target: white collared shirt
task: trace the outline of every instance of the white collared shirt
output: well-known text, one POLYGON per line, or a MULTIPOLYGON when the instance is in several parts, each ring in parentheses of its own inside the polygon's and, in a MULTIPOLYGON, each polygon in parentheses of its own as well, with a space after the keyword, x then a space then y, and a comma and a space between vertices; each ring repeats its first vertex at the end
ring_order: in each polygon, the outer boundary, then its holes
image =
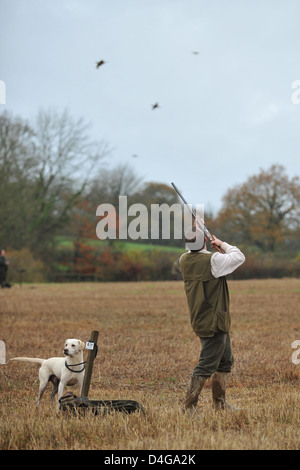
MULTIPOLYGON (((244 254, 236 246, 232 246, 226 242, 222 242, 221 248, 224 252, 224 254, 217 252, 213 253, 211 260, 211 269, 212 275, 216 278, 228 275, 237 269, 240 265, 244 263, 245 259, 244 254)), ((203 249, 201 252, 206 253, 211 253, 208 251, 203 249)))

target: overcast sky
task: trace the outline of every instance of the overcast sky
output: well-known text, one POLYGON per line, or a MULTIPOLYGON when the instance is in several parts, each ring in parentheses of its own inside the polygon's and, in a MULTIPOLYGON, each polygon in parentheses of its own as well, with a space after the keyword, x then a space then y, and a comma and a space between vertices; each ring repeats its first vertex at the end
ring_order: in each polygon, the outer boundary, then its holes
POLYGON ((145 181, 176 182, 189 202, 203 204, 216 212, 221 207, 222 197, 229 188, 244 182, 250 176, 276 163, 283 164, 289 176, 299 175, 300 123, 300 106, 292 102, 293 82, 300 79, 300 2, 295 0, 20 0, 0 0, 0 79, 6 84, 6 101, 0 104, 0 113, 4 110, 32 120, 41 108, 68 109, 75 118, 82 117, 91 124, 91 138, 100 141, 104 139, 113 150, 107 163, 112 168, 121 162, 130 164, 145 181), (102 59, 107 63, 96 70, 95 62, 102 59), (151 110, 154 102, 159 102, 159 109, 151 110))

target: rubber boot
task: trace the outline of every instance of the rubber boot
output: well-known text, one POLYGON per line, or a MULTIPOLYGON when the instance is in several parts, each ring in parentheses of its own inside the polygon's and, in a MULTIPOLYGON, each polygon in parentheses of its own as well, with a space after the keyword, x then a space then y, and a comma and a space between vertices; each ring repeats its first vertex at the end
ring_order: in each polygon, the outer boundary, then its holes
POLYGON ((185 401, 184 406, 184 410, 192 413, 196 412, 197 408, 198 399, 201 391, 207 379, 206 377, 191 375, 187 389, 185 401))
POLYGON ((230 373, 219 372, 215 372, 212 376, 211 384, 212 390, 213 404, 216 410, 223 409, 234 411, 238 410, 226 401, 226 386, 228 378, 230 373))

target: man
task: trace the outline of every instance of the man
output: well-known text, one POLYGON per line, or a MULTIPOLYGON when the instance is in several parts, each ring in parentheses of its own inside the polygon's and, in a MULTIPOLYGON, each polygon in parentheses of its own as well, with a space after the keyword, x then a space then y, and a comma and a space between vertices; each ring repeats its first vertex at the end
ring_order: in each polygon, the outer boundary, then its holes
POLYGON ((225 276, 231 273, 245 261, 245 257, 239 249, 215 237, 211 243, 212 247, 220 247, 225 253, 216 252, 211 254, 206 248, 206 239, 202 231, 197 227, 191 228, 185 234, 186 247, 189 251, 181 256, 179 262, 184 284, 190 315, 191 325, 196 335, 200 337, 201 349, 199 362, 194 369, 189 381, 185 401, 185 409, 194 412, 197 407, 199 395, 207 379, 212 377, 211 385, 214 405, 217 409, 230 407, 225 398, 226 384, 233 362, 229 332, 230 328, 229 293, 225 276))
POLYGON ((9 262, 6 259, 5 254, 5 250, 3 249, 1 249, 0 254, 0 284, 2 288, 9 287, 10 287, 10 284, 6 283, 6 278, 8 267, 9 262))

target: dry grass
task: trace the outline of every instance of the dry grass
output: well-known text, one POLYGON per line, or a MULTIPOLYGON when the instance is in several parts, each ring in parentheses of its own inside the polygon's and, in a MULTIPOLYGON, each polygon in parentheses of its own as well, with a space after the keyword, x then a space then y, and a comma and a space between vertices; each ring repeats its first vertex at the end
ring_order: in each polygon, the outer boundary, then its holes
POLYGON ((67 337, 76 337, 87 341, 92 330, 99 330, 99 351, 95 362, 89 397, 93 399, 134 399, 145 405, 146 414, 95 416, 78 417, 58 416, 49 400, 50 390, 45 393, 39 408, 34 405, 38 387, 38 365, 23 363, 10 363, 0 366, 1 412, 0 449, 39 449, 172 450, 223 449, 300 449, 300 365, 293 364, 291 343, 300 337, 300 317, 299 313, 300 279, 283 280, 231 281, 232 341, 236 362, 227 394, 229 401, 241 409, 237 413, 217 412, 212 410, 210 383, 206 384, 200 402, 204 417, 191 419, 180 411, 189 375, 199 357, 199 340, 191 333, 182 282, 148 282, 135 283, 26 285, 0 291, 0 338, 6 342, 8 359, 15 356, 48 357, 61 354, 63 343, 67 337))

